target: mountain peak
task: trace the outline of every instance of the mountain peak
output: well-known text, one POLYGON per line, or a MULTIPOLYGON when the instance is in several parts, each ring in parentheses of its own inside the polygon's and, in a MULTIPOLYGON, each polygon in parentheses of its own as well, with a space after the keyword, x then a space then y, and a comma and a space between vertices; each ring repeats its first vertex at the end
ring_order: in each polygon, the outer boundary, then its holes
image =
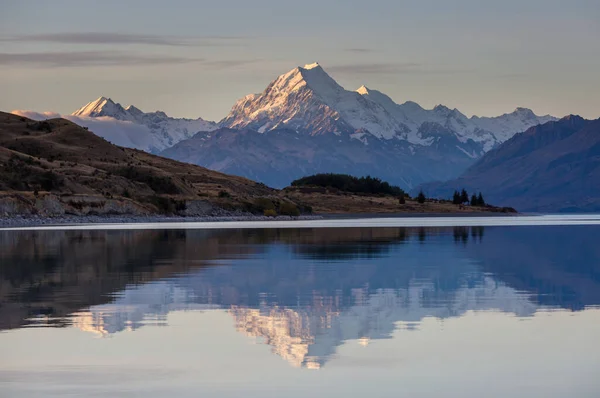
POLYGON ((362 95, 368 95, 370 91, 365 85, 363 85, 357 89, 356 92, 362 95))
POLYGON ((97 99, 88 103, 83 107, 71 114, 74 116, 88 116, 92 117, 97 116, 110 116, 114 113, 121 113, 125 111, 119 104, 115 103, 112 99, 102 96, 97 99))
POLYGON ((301 69, 311 70, 312 69, 320 68, 322 69, 319 63, 317 62, 313 62, 315 63, 307 64, 301 69))
POLYGON ((432 109, 435 111, 439 113, 449 114, 452 110, 444 105, 440 104, 438 104, 432 109))
POLYGON ((282 96, 281 99, 304 88, 308 89, 315 93, 326 101, 337 96, 343 89, 335 80, 328 75, 318 63, 314 63, 301 67, 297 67, 286 73, 280 76, 269 85, 264 93, 271 98, 282 96))
POLYGON ((129 105, 124 109, 133 115, 138 115, 143 114, 143 111, 142 111, 138 108, 133 105, 129 105))
POLYGON ((528 108, 521 107, 517 107, 513 113, 524 116, 529 117, 536 117, 535 113, 530 109, 528 108))

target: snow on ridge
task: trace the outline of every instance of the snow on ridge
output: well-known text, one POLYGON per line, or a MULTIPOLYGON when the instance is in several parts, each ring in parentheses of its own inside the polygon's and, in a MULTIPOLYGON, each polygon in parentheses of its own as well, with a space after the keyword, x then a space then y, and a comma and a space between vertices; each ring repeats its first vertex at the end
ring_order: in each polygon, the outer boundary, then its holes
POLYGON ((65 118, 78 118, 74 122, 88 128, 97 134, 118 145, 140 149, 156 153, 174 145, 178 142, 191 137, 199 131, 214 131, 217 127, 216 123, 206 121, 201 118, 196 119, 172 118, 161 111, 150 112, 146 113, 133 105, 125 107, 109 98, 101 97, 96 100, 90 102, 65 118), (129 122, 129 125, 123 122, 129 122))
POLYGON ((220 124, 225 127, 238 128, 248 127, 258 129, 265 133, 275 128, 286 127, 313 135, 325 133, 338 133, 345 131, 357 139, 364 136, 353 134, 358 131, 364 131, 379 139, 389 140, 394 138, 408 141, 409 143, 424 146, 430 145, 432 141, 421 138, 419 131, 424 123, 436 123, 442 127, 451 130, 458 141, 465 143, 471 140, 480 144, 485 152, 519 132, 539 123, 543 123, 554 118, 536 116, 530 109, 518 108, 512 113, 493 118, 467 117, 457 109, 451 109, 443 105, 438 105, 430 110, 425 109, 415 102, 408 101, 402 104, 398 104, 385 94, 379 91, 370 89, 364 84, 355 91, 349 91, 340 86, 317 62, 301 67, 297 67, 278 77, 261 93, 244 97, 236 103, 229 114, 220 124))

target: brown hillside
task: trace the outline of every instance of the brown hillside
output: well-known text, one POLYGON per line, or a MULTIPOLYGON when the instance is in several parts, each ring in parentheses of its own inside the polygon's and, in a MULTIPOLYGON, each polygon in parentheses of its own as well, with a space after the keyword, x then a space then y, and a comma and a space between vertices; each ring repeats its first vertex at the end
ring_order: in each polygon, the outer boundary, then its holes
POLYGON ((66 199, 76 208, 96 203, 97 208, 106 207, 106 201, 113 201, 112 208, 117 211, 140 213, 173 212, 181 209, 184 202, 208 205, 231 210, 249 208, 256 197, 277 197, 278 191, 241 177, 227 175, 201 167, 163 158, 137 150, 118 147, 66 119, 55 119, 39 122, 11 114, 0 112, 0 191, 4 191, 4 197, 20 192, 19 199, 25 202, 42 199, 50 193, 60 198, 64 205, 66 199))

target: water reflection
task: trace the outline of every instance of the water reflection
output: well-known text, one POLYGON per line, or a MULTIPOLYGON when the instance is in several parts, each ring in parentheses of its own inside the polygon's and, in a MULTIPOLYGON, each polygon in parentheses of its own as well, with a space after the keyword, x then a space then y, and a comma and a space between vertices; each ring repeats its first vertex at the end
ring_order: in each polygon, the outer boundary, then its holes
POLYGON ((365 346, 374 340, 390 338, 395 330, 410 332, 418 328, 422 319, 459 317, 471 311, 502 311, 520 317, 529 317, 541 309, 562 308, 574 311, 600 304, 600 248, 594 243, 599 227, 579 226, 575 227, 482 227, 439 229, 384 228, 180 231, 37 231, 0 233, 0 328, 6 329, 30 326, 72 326, 104 336, 123 331, 133 331, 145 325, 167 325, 167 316, 172 311, 226 309, 232 317, 235 328, 272 346, 273 352, 297 367, 320 368, 334 355, 339 345, 352 339, 365 346))

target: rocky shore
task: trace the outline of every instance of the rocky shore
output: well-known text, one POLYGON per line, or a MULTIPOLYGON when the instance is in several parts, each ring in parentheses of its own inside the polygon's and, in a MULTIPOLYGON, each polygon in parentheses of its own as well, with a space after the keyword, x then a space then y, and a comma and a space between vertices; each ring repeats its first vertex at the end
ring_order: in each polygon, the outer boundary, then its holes
POLYGON ((0 228, 29 227, 47 225, 98 224, 140 223, 175 222, 181 223, 188 222, 210 222, 233 221, 279 221, 302 220, 314 220, 323 219, 323 216, 311 215, 303 215, 296 217, 284 216, 269 217, 240 212, 227 215, 217 215, 190 217, 178 216, 150 215, 138 216, 140 215, 87 215, 83 216, 71 215, 65 215, 52 217, 35 215, 18 215, 4 216, 0 215, 0 228))

